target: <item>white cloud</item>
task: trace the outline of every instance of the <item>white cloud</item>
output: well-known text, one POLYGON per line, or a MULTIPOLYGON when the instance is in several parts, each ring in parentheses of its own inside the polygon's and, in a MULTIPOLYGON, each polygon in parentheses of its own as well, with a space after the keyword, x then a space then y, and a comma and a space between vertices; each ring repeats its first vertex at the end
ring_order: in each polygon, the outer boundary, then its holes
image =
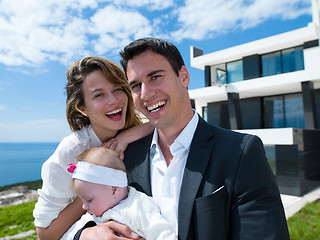
MULTIPOLYGON (((137 11, 125 9, 120 6, 116 7, 110 4, 103 3, 98 3, 94 0, 89 1, 83 0, 57 0, 30 0, 26 1, 22 0, 5 0, 0 2, 0 35, 2 38, 0 42, 0 62, 8 66, 27 66, 36 67, 49 61, 56 60, 68 65, 72 59, 73 60, 87 54, 102 54, 110 51, 119 50, 124 44, 135 38, 150 34, 152 30, 149 20, 137 11)), ((135 6, 145 3, 156 8, 160 3, 160 1, 128 1, 128 5, 135 6)), ((165 6, 172 4, 172 1, 168 1, 165 6)))
POLYGON ((127 1, 121 0, 111 0, 108 2, 111 2, 116 5, 134 7, 142 7, 148 9, 152 11, 159 10, 161 10, 174 6, 174 0, 132 0, 125 0, 127 1))
POLYGON ((181 41, 185 39, 199 40, 212 38, 216 35, 237 29, 245 29, 253 27, 266 20, 272 18, 291 19, 310 12, 310 0, 213 0, 187 0, 183 1, 166 0, 106 0, 102 1, 94 0, 1 0, 0 5, 0 62, 6 66, 35 67, 41 68, 47 61, 59 61, 66 65, 78 58, 88 54, 108 55, 117 54, 122 47, 134 39, 146 36, 153 36, 165 38, 174 41, 181 41))
POLYGON ((5 0, 0 2, 0 35, 3 38, 0 44, 0 62, 8 66, 23 66, 21 65, 34 66, 52 60, 57 60, 59 55, 63 57, 67 56, 69 51, 75 51, 84 48, 86 41, 83 21, 79 20, 77 15, 72 16, 70 13, 79 9, 77 14, 81 15, 81 9, 91 6, 88 4, 96 5, 94 0, 86 2, 82 0, 76 1, 52 1, 30 0, 26 1, 22 0, 5 0))
POLYGON ((0 111, 8 110, 7 109, 5 105, 1 105, 0 103, 0 111))
POLYGON ((23 122, 15 123, 14 122, 8 123, 0 123, 0 142, 61 142, 62 138, 70 134, 71 131, 68 125, 64 119, 45 119, 43 120, 39 120, 27 122, 23 122))
POLYGON ((38 126, 43 125, 47 126, 52 125, 52 126, 56 125, 61 124, 61 120, 59 119, 40 119, 42 120, 37 120, 25 122, 23 125, 25 126, 28 125, 34 125, 38 126))
POLYGON ((176 12, 180 28, 172 33, 172 37, 178 41, 188 38, 198 40, 205 38, 209 38, 215 35, 230 31, 237 29, 245 29, 256 26, 265 20, 273 18, 286 19, 292 19, 311 12, 309 0, 254 0, 250 1, 244 0, 231 0, 227 1, 221 0, 217 0, 213 1, 209 0, 200 0, 196 1, 190 0, 186 0, 185 5, 179 8, 176 12))
POLYGON ((99 36, 94 42, 94 49, 100 54, 110 51, 114 50, 118 50, 123 48, 124 44, 130 40, 150 34, 152 30, 149 20, 138 12, 114 7, 116 6, 109 5, 99 10, 90 19, 91 24, 89 30, 90 34, 99 36))
POLYGON ((242 25, 241 23, 242 28, 248 28, 254 26, 256 26, 262 22, 268 19, 274 18, 278 18, 286 20, 287 19, 293 19, 305 14, 311 13, 310 3, 312 2, 309 0, 281 0, 283 1, 275 0, 271 0, 267 1, 261 0, 257 0, 248 7, 243 7, 243 16, 241 19, 242 25))

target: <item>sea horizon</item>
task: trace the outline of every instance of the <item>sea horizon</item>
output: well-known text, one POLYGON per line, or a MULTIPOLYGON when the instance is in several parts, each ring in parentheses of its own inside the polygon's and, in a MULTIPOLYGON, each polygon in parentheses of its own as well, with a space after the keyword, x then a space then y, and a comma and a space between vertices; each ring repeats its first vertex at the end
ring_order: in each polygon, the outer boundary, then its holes
POLYGON ((57 142, 0 142, 0 186, 10 185, 22 182, 41 180, 41 168, 43 163, 53 154, 59 143, 57 142))

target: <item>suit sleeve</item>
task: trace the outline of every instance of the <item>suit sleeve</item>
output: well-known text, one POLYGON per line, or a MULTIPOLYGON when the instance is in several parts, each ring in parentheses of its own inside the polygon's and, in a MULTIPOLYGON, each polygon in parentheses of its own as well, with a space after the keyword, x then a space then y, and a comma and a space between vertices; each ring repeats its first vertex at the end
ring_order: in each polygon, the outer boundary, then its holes
POLYGON ((87 228, 96 226, 97 225, 94 221, 90 221, 86 223, 82 228, 78 230, 73 239, 74 240, 79 240, 80 238, 80 236, 83 230, 87 228))
POLYGON ((235 179, 231 206, 230 227, 229 232, 232 236, 232 239, 254 240, 258 239, 289 240, 289 235, 283 207, 278 187, 276 183, 275 178, 267 161, 263 145, 260 139, 255 136, 245 136, 242 146, 242 151, 235 179))

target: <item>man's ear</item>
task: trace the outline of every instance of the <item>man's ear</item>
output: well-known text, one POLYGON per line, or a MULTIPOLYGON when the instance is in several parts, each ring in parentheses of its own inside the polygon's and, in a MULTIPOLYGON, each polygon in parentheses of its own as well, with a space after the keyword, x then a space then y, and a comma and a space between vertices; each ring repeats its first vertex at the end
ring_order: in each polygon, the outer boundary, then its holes
POLYGON ((179 76, 182 81, 183 86, 187 88, 189 84, 190 80, 190 76, 188 71, 186 67, 183 65, 179 71, 179 76))

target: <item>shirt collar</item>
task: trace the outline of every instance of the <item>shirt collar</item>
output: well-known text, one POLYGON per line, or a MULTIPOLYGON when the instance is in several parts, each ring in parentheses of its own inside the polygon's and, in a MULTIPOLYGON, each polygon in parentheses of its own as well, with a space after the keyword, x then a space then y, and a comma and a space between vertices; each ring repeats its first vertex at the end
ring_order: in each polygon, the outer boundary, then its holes
MULTIPOLYGON (((192 118, 186 126, 178 136, 175 140, 174 143, 170 146, 174 147, 176 145, 182 145, 185 149, 189 151, 192 139, 197 126, 198 125, 199 117, 195 110, 193 110, 194 113, 192 118)), ((151 141, 150 149, 154 148, 159 149, 158 138, 158 133, 156 128, 155 127, 153 134, 152 143, 151 141)))
POLYGON ((91 125, 89 125, 88 128, 88 132, 93 146, 99 146, 103 143, 101 141, 96 134, 93 129, 91 125))

